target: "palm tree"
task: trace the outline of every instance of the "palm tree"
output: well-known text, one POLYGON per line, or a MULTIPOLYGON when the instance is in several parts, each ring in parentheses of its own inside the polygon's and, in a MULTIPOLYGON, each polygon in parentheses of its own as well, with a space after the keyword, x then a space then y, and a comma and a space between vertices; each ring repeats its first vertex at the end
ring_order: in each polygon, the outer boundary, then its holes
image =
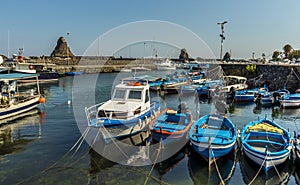
POLYGON ((283 47, 283 48, 285 55, 286 59, 290 53, 291 53, 293 49, 291 45, 287 44, 283 47))

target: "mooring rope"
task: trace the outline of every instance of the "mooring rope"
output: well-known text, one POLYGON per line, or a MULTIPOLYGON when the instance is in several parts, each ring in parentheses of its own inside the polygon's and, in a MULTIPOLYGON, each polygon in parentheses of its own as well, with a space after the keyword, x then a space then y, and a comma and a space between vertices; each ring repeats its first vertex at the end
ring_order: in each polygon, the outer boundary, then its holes
POLYGON ((159 156, 162 146, 162 137, 160 141, 159 143, 160 143, 159 147, 157 151, 157 155, 149 172, 145 180, 144 185, 146 185, 153 170, 155 166, 159 156))
POLYGON ((80 140, 84 140, 83 137, 83 136, 86 132, 87 134, 89 130, 89 128, 88 126, 81 136, 75 143, 62 157, 58 159, 52 164, 40 172, 25 179, 16 183, 17 185, 20 184, 21 184, 27 181, 32 179, 37 176, 46 172, 53 168, 57 163, 58 165, 58 162, 66 157, 76 146, 80 141, 80 140))
POLYGON ((283 180, 281 177, 281 176, 274 163, 272 159, 271 160, 271 161, 275 170, 277 174, 280 179, 280 182, 284 181, 283 180))
POLYGON ((287 79, 284 86, 285 88, 293 72, 293 68, 292 67, 291 71, 287 77, 287 79))
MULTIPOLYGON (((86 153, 72 163, 71 162, 70 166, 74 165, 86 156, 89 152, 88 150, 86 153)), ((93 147, 97 140, 96 141, 97 137, 98 139, 99 133, 98 131, 91 145, 89 146, 92 147, 93 147)))
POLYGON ((262 79, 263 75, 262 73, 260 76, 259 74, 259 78, 255 81, 254 85, 255 83, 255 88, 257 84, 257 82, 258 82, 262 79))
POLYGON ((300 82, 300 79, 298 75, 296 73, 293 68, 291 70, 295 75, 300 82))
POLYGON ((214 154, 213 150, 211 150, 213 159, 214 159, 214 161, 218 175, 221 181, 220 184, 225 185, 225 181, 223 180, 219 170, 218 167, 216 160, 214 156, 214 154))
POLYGON ((255 180, 259 174, 264 164, 267 159, 268 155, 268 153, 267 153, 264 160, 261 165, 258 171, 254 177, 250 182, 248 185, 251 185, 255 180))
MULTIPOLYGON (((86 131, 85 135, 81 135, 83 136, 81 141, 79 145, 78 144, 77 148, 73 154, 70 159, 72 159, 77 152, 81 146, 83 142, 88 134, 88 132, 87 133, 86 131)), ((90 127, 88 127, 88 131, 90 130, 90 127)))

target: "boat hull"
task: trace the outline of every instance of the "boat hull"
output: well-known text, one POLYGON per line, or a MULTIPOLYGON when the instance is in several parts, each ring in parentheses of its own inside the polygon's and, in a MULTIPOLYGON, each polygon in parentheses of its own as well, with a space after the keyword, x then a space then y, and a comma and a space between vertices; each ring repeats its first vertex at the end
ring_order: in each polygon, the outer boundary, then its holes
POLYGON ((281 106, 284 108, 289 108, 300 107, 300 99, 298 100, 282 100, 281 102, 281 106))
POLYGON ((266 172, 275 166, 276 166, 285 162, 288 158, 290 154, 290 150, 287 150, 284 154, 280 155, 278 155, 266 157, 266 154, 258 153, 246 147, 244 147, 244 151, 247 157, 251 159, 253 161, 260 166, 262 166, 263 170, 266 172))
POLYGON ((201 118, 194 123, 191 128, 189 132, 190 143, 193 149, 202 157, 211 164, 215 160, 228 154, 232 150, 235 145, 237 136, 237 132, 235 127, 231 121, 227 118, 219 115, 206 115, 201 118), (221 129, 227 127, 226 131, 221 129))
POLYGON ((159 142, 161 141, 165 144, 182 141, 185 142, 188 140, 187 134, 193 122, 192 113, 188 110, 184 113, 179 113, 176 111, 167 108, 154 118, 149 125, 149 128, 151 132, 153 140, 159 142), (169 112, 171 111, 172 113, 169 112))
POLYGON ((160 105, 158 102, 154 102, 156 103, 153 103, 150 109, 143 114, 137 117, 133 118, 129 120, 124 120, 100 119, 95 118, 89 120, 89 126, 97 128, 101 131, 102 135, 102 136, 105 140, 109 140, 113 138, 118 139, 119 139, 134 135, 143 131, 147 130, 147 127, 152 118, 157 115, 160 111, 160 105))
POLYGON ((253 102, 255 97, 252 95, 236 95, 235 98, 235 102, 253 102))
POLYGON ((200 143, 192 141, 191 140, 191 145, 194 150, 195 151, 203 158, 208 162, 211 163, 215 160, 214 159, 216 160, 223 156, 227 155, 233 148, 235 146, 235 142, 232 143, 227 145, 216 145, 208 143, 200 143))
POLYGON ((14 116, 19 114, 30 110, 34 108, 39 105, 39 96, 36 96, 30 100, 20 103, 19 103, 16 105, 12 105, 7 108, 0 108, 0 119, 4 119, 9 117, 14 116))
POLYGON ((259 120, 255 122, 251 122, 245 126, 241 134, 241 140, 243 149, 247 157, 260 166, 261 166, 267 174, 268 170, 286 161, 289 157, 292 149, 292 145, 290 142, 290 136, 289 132, 282 127, 270 120, 263 119, 265 120, 259 120))

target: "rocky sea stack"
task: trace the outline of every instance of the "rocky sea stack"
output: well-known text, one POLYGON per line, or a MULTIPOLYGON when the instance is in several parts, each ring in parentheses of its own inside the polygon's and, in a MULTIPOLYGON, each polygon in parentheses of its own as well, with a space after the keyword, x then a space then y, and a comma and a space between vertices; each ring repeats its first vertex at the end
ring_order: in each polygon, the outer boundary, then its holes
POLYGON ((51 57, 72 57, 70 58, 74 57, 74 56, 67 44, 67 42, 64 37, 60 37, 57 42, 57 44, 54 50, 51 54, 51 57))

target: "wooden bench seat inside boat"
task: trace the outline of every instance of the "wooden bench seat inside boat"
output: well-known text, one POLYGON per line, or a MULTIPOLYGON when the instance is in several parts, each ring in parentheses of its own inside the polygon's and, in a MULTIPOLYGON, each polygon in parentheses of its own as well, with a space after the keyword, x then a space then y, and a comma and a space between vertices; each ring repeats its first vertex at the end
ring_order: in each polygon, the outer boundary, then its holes
POLYGON ((233 136, 231 136, 231 132, 228 130, 224 130, 208 129, 198 129, 198 133, 194 134, 193 135, 193 136, 200 137, 213 137, 218 138, 229 139, 233 136))
POLYGON ((163 130, 167 130, 172 131, 177 130, 181 130, 185 129, 186 126, 184 125, 173 124, 175 125, 172 124, 161 123, 157 124, 156 124, 154 129, 157 130, 159 130, 161 126, 163 129, 163 130))

